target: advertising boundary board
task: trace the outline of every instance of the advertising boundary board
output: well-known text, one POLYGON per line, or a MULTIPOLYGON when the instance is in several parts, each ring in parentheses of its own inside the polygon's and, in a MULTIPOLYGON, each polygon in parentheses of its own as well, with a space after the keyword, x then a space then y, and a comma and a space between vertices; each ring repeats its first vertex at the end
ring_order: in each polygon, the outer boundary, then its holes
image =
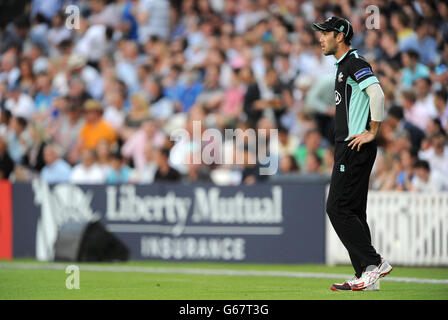
POLYGON ((129 248, 133 260, 141 259, 179 261, 259 262, 268 263, 325 263, 325 184, 258 184, 250 186, 222 187, 210 184, 96 185, 74 185, 68 184, 50 185, 36 180, 29 184, 17 183, 12 185, 13 229, 12 253, 14 257, 35 257, 40 260, 51 261, 54 257, 54 244, 59 228, 65 223, 71 221, 99 221, 129 248))

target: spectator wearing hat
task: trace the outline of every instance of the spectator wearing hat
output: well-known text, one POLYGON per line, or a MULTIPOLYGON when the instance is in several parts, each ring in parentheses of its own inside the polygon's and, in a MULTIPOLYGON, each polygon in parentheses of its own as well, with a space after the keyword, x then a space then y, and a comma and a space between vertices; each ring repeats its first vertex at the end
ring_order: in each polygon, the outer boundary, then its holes
POLYGON ((94 98, 101 98, 103 91, 103 84, 101 76, 97 70, 91 66, 87 65, 87 60, 86 56, 78 54, 71 54, 68 59, 67 64, 67 69, 61 71, 54 77, 52 86, 61 94, 68 94, 69 90, 69 81, 75 76, 80 78, 85 84, 87 92, 94 98))
POLYGON ((85 121, 86 121, 80 131, 79 137, 80 145, 81 149, 95 149, 97 145, 101 140, 105 140, 111 144, 115 144, 117 137, 116 133, 112 127, 102 118, 103 109, 99 101, 93 99, 89 99, 84 103, 85 121))

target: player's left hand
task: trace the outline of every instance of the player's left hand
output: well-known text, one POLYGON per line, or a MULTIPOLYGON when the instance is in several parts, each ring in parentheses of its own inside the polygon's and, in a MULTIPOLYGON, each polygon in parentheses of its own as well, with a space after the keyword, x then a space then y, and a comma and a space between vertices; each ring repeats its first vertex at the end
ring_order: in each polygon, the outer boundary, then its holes
POLYGON ((362 132, 364 133, 354 135, 349 137, 349 140, 353 139, 348 145, 349 148, 350 146, 352 150, 356 148, 357 148, 357 151, 360 151, 361 146, 366 143, 368 143, 374 140, 375 139, 375 135, 372 133, 368 131, 362 132))

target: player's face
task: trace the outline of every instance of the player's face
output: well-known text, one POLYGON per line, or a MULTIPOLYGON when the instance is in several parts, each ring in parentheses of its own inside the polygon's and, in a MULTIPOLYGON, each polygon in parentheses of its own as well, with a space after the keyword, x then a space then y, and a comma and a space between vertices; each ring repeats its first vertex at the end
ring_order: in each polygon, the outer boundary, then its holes
POLYGON ((321 33, 320 42, 323 54, 327 56, 330 55, 334 55, 336 52, 338 45, 338 43, 332 31, 328 32, 326 31, 322 31, 321 33))

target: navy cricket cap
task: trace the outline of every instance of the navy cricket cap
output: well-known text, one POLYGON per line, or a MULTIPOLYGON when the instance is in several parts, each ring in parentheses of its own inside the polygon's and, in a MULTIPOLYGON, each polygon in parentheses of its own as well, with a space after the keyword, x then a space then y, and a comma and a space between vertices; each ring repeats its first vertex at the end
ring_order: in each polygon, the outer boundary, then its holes
POLYGON ((353 28, 350 22, 346 19, 334 16, 327 19, 322 23, 321 24, 315 23, 312 24, 312 29, 316 31, 334 31, 339 32, 343 34, 345 39, 350 40, 352 37, 354 33, 353 28))

